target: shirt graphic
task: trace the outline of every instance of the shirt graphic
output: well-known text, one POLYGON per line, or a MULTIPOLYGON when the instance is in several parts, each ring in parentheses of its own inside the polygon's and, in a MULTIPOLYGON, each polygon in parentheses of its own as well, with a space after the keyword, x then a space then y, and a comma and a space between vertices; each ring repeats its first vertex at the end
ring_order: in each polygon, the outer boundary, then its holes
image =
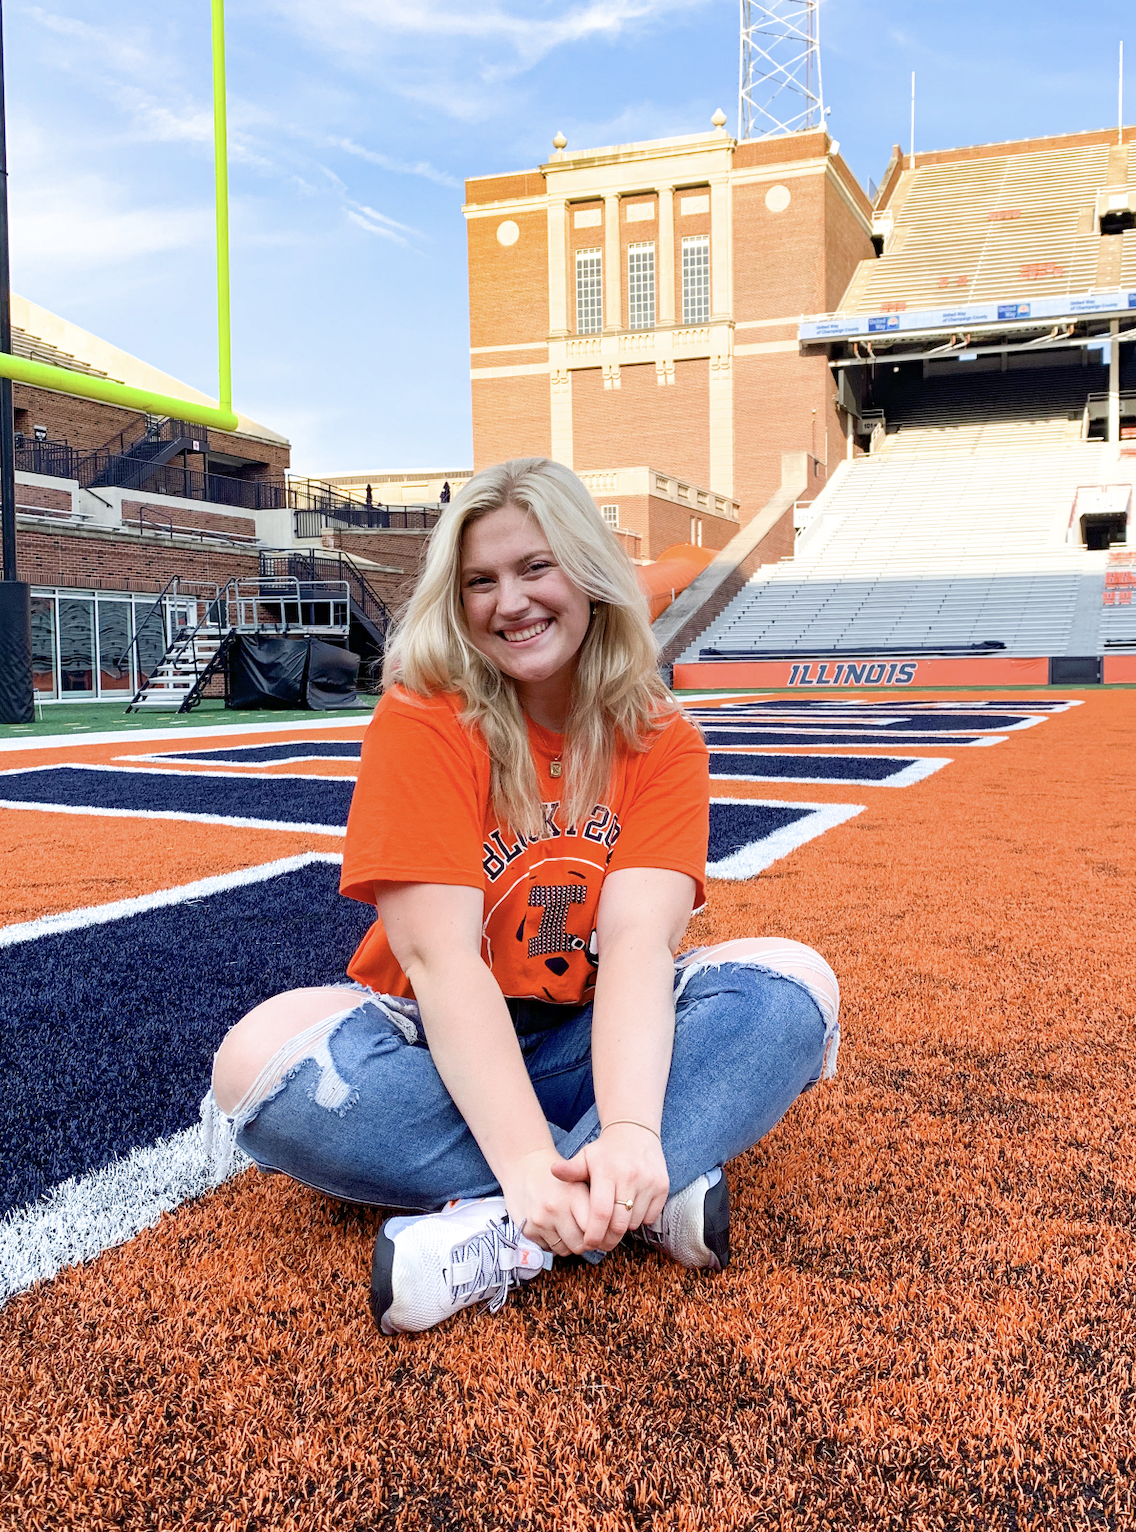
MULTIPOLYGON (((655 867, 685 872, 697 881, 697 902, 702 900, 708 832, 708 756, 697 729, 678 716, 654 735, 644 753, 618 749, 609 793, 579 825, 567 825, 561 811, 561 784, 548 769, 561 752, 563 739, 530 722, 530 742, 544 799, 541 837, 532 840, 501 824, 491 805, 489 756, 480 734, 459 722, 461 699, 452 693, 421 700, 397 688, 383 695, 364 739, 361 769, 348 822, 341 890, 346 895, 374 904, 374 884, 384 881, 433 883, 477 887, 485 893, 482 955, 505 995, 576 1005, 592 998, 597 963, 596 916, 605 875, 622 867, 655 867)), ((349 975, 380 992, 408 996, 412 993, 377 918, 349 964, 349 975)))

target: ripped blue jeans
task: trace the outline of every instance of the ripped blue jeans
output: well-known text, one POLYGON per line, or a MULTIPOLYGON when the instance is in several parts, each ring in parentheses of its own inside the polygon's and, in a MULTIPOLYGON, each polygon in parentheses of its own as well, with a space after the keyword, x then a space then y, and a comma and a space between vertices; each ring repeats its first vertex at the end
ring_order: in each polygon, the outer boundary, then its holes
MULTIPOLYGON (((234 1143, 263 1170, 278 1171, 340 1200, 407 1210, 432 1210, 453 1198, 496 1194, 501 1188, 434 1066, 413 1002, 360 990, 358 1002, 293 1038, 269 1063, 230 1117, 220 1113, 209 1094, 203 1104, 208 1144, 218 1178, 228 1170, 234 1143)), ((799 943, 769 939, 728 943, 682 955, 675 969, 676 1027, 660 1134, 673 1192, 748 1149, 775 1125, 802 1091, 836 1072, 839 993, 833 972, 821 956, 799 943)), ((512 1000, 511 1008, 527 1071, 559 1152, 569 1158, 600 1133, 591 1074, 591 1009, 512 1000)))

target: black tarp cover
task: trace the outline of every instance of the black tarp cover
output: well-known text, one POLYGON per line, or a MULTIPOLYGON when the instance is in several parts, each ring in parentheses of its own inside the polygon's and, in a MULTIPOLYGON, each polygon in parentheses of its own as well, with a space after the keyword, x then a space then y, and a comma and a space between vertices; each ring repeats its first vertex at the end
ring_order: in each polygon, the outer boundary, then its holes
POLYGON ((306 682, 306 707, 315 710, 327 710, 352 706, 356 698, 356 684, 360 663, 359 656, 347 649, 311 637, 306 682))
POLYGON ((239 636, 232 647, 228 659, 228 681, 226 705, 232 708, 303 708, 308 658, 308 640, 257 636, 239 636))
POLYGON ((231 708, 280 708, 326 710, 353 706, 360 658, 352 652, 314 638, 252 636, 238 636, 229 653, 226 705, 231 708))

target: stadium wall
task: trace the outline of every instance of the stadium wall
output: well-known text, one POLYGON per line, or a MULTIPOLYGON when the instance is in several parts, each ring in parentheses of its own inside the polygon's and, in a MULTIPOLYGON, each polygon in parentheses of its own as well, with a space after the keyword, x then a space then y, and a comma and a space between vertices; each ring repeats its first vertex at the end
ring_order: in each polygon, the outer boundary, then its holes
POLYGON ((132 591, 160 589, 171 577, 222 584, 232 578, 256 576, 259 566, 258 552, 203 547, 198 540, 142 533, 129 540, 120 533, 99 529, 60 531, 17 525, 18 577, 32 584, 89 589, 132 591))

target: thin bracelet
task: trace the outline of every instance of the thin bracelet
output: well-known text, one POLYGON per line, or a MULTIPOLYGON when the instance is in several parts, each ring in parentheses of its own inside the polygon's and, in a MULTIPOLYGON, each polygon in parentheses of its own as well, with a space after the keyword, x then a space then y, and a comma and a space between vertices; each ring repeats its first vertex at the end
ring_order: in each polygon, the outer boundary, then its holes
POLYGON ((601 1129, 601 1134, 611 1126, 620 1125, 630 1125, 638 1127, 653 1134, 661 1142, 661 1135, 654 1129, 643 1123, 629 1119, 618 1119, 604 1125, 601 1129))

